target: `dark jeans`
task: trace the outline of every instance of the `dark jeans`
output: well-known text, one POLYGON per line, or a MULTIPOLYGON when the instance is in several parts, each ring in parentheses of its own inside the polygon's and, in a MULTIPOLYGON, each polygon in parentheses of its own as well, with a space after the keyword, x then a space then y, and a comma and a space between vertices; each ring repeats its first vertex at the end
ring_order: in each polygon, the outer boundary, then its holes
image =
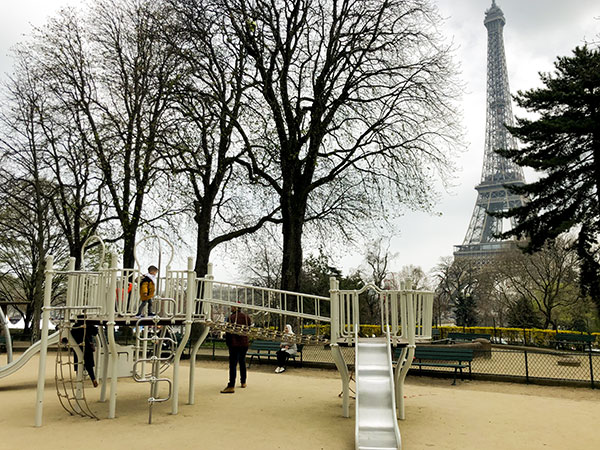
POLYGON ((287 351, 283 350, 278 350, 276 354, 277 356, 278 367, 285 367, 286 364, 290 356, 290 355, 287 351))
POLYGON ((141 301, 136 315, 141 316, 145 305, 147 304, 148 306, 148 315, 151 315, 152 313, 152 299, 148 299, 150 300, 142 301, 141 301))
MULTIPOLYGON (((92 381, 96 380, 94 369, 95 364, 94 359, 94 351, 90 344, 83 347, 80 345, 81 350, 83 351, 84 359, 84 366, 89 376, 92 381)), ((79 369, 77 353, 73 350, 73 356, 76 373, 79 369)))
POLYGON ((247 374, 245 357, 249 347, 229 347, 229 380, 228 387, 234 387, 236 378, 236 368, 238 363, 240 367, 240 379, 241 383, 246 383, 246 378, 247 374))

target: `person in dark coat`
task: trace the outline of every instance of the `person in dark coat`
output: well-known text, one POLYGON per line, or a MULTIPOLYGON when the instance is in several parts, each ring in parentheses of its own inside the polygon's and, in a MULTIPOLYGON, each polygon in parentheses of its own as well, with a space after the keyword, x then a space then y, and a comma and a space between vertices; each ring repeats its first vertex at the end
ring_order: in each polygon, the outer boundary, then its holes
MULTIPOLYGON (((79 345, 82 350, 84 358, 84 366, 94 387, 98 386, 94 370, 95 364, 94 360, 95 342, 95 337, 98 333, 97 327, 94 325, 88 325, 81 322, 77 322, 71 331, 71 333, 74 339, 79 345)), ((76 371, 79 367, 77 354, 74 350, 74 360, 76 371)))
MULTIPOLYGON (((220 393, 235 393, 236 368, 239 363, 240 373, 241 388, 246 388, 246 378, 247 374, 245 358, 249 345, 249 340, 247 336, 239 335, 230 333, 226 333, 226 341, 229 351, 229 382, 225 388, 220 393)), ((249 326, 251 323, 249 316, 241 312, 239 308, 235 306, 231 308, 231 314, 228 319, 229 323, 249 326)))

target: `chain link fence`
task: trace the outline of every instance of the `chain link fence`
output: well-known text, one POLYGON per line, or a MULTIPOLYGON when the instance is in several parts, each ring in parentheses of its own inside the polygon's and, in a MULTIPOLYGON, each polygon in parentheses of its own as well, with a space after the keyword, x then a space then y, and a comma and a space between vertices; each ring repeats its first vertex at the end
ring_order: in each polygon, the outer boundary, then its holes
MULTIPOLYGON (((513 381, 524 381, 530 383, 549 384, 570 384, 587 385, 593 388, 600 388, 600 352, 594 351, 555 350, 503 345, 495 345, 489 350, 475 351, 472 363, 472 373, 474 378, 513 381)), ((320 345, 305 345, 302 352, 302 365, 336 369, 329 346, 320 345)), ((199 350, 199 357, 210 359, 226 359, 229 352, 223 340, 215 339, 208 339, 199 350)), ((432 375, 454 377, 454 368, 430 367, 422 370, 414 368, 408 373, 413 375, 422 373, 432 375)), ((347 364, 353 368, 355 358, 354 347, 342 347, 342 353, 347 364)), ((261 364, 275 364, 275 357, 270 360, 262 359, 261 364)))
MULTIPOLYGON (((600 351, 589 347, 585 350, 537 348, 519 345, 503 345, 495 344, 488 350, 475 351, 471 367, 474 378, 513 381, 544 384, 567 384, 586 385, 593 388, 600 388, 600 351)), ((302 352, 302 365, 309 366, 336 369, 331 351, 327 345, 304 345, 302 352)), ((209 336, 198 352, 198 358, 227 360, 228 352, 224 339, 209 336)), ((429 367, 422 370, 414 368, 408 374, 423 374, 454 377, 454 368, 429 367)), ((354 347, 342 347, 342 355, 352 371, 355 359, 354 347)), ((122 334, 119 340, 123 344, 133 344, 135 339, 129 334, 122 334)), ((264 359, 259 362, 254 358, 254 364, 275 364, 276 360, 273 356, 270 360, 264 359)), ((188 345, 187 356, 190 351, 188 345)), ((300 361, 294 363, 299 366, 300 361)))

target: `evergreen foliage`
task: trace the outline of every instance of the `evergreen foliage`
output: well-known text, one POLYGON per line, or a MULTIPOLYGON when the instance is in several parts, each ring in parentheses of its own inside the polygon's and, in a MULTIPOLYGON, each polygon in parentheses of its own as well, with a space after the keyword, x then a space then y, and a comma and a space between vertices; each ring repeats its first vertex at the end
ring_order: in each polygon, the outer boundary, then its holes
POLYGON ((542 324, 538 313, 534 308, 532 302, 524 297, 521 297, 516 303, 512 304, 508 311, 507 322, 509 327, 520 328, 541 328, 542 324))
POLYGON ((475 326, 477 323, 476 309, 476 305, 475 298, 469 295, 465 296, 459 295, 456 299, 454 309, 456 325, 461 326, 475 326))
POLYGON ((495 214, 501 217, 517 218, 517 226, 500 237, 507 238, 513 236, 529 238, 527 252, 538 251, 548 239, 553 239, 574 227, 578 227, 577 251, 581 262, 581 283, 584 293, 590 293, 600 311, 600 266, 597 240, 600 228, 600 51, 583 46, 575 49, 572 56, 559 57, 555 64, 556 71, 552 74, 540 74, 544 87, 519 92, 515 98, 518 105, 537 115, 536 119, 518 118, 516 127, 508 127, 509 131, 526 145, 523 149, 502 149, 497 152, 521 166, 533 168, 543 174, 539 180, 520 186, 507 186, 511 191, 528 197, 530 201, 521 207, 495 214))

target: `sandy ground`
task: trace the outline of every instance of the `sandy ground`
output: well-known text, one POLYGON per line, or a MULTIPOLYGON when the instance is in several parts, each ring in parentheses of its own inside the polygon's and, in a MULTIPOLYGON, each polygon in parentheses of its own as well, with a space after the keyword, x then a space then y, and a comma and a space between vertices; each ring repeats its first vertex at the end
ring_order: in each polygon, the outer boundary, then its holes
MULTIPOLYGON (((346 419, 341 416, 340 382, 336 371, 292 368, 280 375, 271 372, 274 367, 254 365, 249 373, 248 389, 237 388, 234 395, 219 394, 226 381, 226 365, 221 362, 198 361, 195 391, 196 405, 187 405, 187 364, 183 367, 179 415, 170 415, 170 403, 154 405, 153 425, 148 425, 148 385, 135 383, 130 379, 120 379, 116 420, 107 420, 108 403, 98 403, 99 389, 85 389, 91 407, 103 420, 98 421, 70 416, 61 408, 55 393, 53 355, 49 354, 44 408, 44 427, 33 428, 37 358, 33 359, 19 372, 0 380, 0 449, 157 449, 186 448, 209 449, 245 448, 252 449, 354 449, 354 402, 351 403, 352 418, 346 419)), ((600 414, 600 391, 583 388, 564 388, 484 382, 459 382, 457 386, 450 386, 451 380, 409 377, 406 386, 406 421, 399 421, 404 449, 587 449, 600 448, 600 433, 596 429, 600 414)))

